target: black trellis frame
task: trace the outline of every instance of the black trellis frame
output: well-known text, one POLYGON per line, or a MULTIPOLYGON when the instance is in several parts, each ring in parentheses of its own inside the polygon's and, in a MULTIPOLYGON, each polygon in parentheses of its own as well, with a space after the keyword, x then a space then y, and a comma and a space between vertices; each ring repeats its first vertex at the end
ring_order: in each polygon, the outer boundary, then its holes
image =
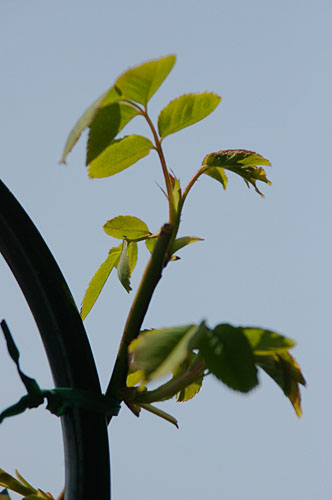
MULTIPOLYGON (((37 324, 46 352, 56 387, 68 387, 101 393, 99 380, 93 356, 84 327, 70 291, 54 258, 34 224, 16 199, 0 179, 0 250, 17 281, 23 293, 37 324)), ((103 415, 90 411, 72 408, 61 418, 65 455, 65 500, 109 500, 111 496, 110 489, 110 471, 109 448, 106 419, 103 415)))

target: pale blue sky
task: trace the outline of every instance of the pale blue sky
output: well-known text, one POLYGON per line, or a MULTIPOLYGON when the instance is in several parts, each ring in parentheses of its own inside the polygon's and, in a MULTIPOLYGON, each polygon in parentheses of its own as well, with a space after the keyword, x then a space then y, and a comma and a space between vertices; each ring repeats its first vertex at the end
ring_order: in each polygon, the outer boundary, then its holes
MULTIPOLYGON (((68 166, 58 165, 66 136, 81 112, 128 67, 158 56, 177 53, 176 66, 150 104, 153 117, 173 98, 185 92, 213 91, 223 96, 222 104, 208 119, 165 140, 165 152, 172 168, 185 184, 196 170, 205 154, 221 149, 244 148, 255 150, 271 160, 273 168, 268 172, 274 186, 263 186, 265 201, 232 175, 227 192, 207 177, 194 188, 184 213, 182 234, 198 235, 206 239, 183 250, 182 259, 167 268, 144 325, 148 327, 170 326, 205 319, 212 326, 221 322, 275 329, 299 342, 294 352, 309 383, 303 394, 303 417, 299 421, 282 392, 263 375, 261 386, 248 396, 238 395, 210 379, 196 399, 186 404, 166 403, 164 407, 179 419, 180 431, 147 413, 137 420, 124 407, 110 429, 111 440, 113 499, 178 500, 278 500, 326 500, 332 496, 331 367, 331 162, 329 152, 331 137, 331 0, 227 1, 129 1, 125 2, 75 0, 51 2, 2 0, 0 8, 1 113, 2 117, 1 176, 35 222, 55 256, 79 305, 89 280, 114 242, 100 229, 106 220, 121 214, 138 215, 156 230, 167 218, 167 205, 155 182, 162 182, 157 157, 152 155, 114 178, 89 181, 84 168, 85 135, 68 159, 68 166)), ((0 466, 12 473, 16 466, 30 482, 57 495, 63 483, 63 455, 59 420, 42 409, 5 421, 0 428, 0 466)), ((97 361, 103 386, 107 384, 125 317, 132 300, 113 277, 85 324, 97 361)), ((2 261, 0 316, 6 318, 21 351, 23 368, 46 388, 53 384, 36 329, 13 278, 2 261)), ((1 409, 18 399, 24 392, 0 338, 1 409)), ((142 248, 141 259, 132 279, 136 288, 148 254, 142 248)), ((144 131, 142 123, 134 121, 127 131, 144 131)))

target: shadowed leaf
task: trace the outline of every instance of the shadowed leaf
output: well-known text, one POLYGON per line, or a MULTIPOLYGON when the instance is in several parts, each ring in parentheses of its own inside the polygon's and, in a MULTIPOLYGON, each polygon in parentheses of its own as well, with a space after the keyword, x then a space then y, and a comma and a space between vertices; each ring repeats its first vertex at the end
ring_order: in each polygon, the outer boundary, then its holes
POLYGON ((88 165, 108 147, 116 136, 133 117, 137 116, 138 110, 131 105, 123 102, 115 102, 98 110, 90 127, 87 150, 87 155, 86 164, 88 165))
POLYGON ((116 80, 115 87, 120 90, 123 98, 132 100, 145 106, 166 78, 175 64, 176 58, 173 54, 169 56, 147 62, 128 70, 116 80))
POLYGON ((136 240, 143 239, 147 237, 151 234, 149 231, 148 226, 140 219, 134 216, 118 216, 106 222, 103 227, 104 231, 109 235, 115 238, 120 239, 136 240))
POLYGON ((163 138, 184 128, 194 124, 203 119, 213 112, 220 102, 222 97, 210 92, 205 92, 198 94, 188 94, 180 96, 169 103, 160 113, 158 119, 158 129, 160 137, 163 138))
POLYGON ((112 270, 117 264, 120 258, 121 250, 121 244, 119 246, 111 249, 107 258, 101 265, 91 280, 84 296, 81 307, 81 316, 82 320, 84 320, 94 305, 106 282, 112 270))
POLYGON ((125 289, 128 293, 131 291, 130 280, 130 270, 128 252, 128 243, 125 239, 122 244, 122 249, 120 259, 117 266, 117 271, 118 277, 121 283, 125 289))
POLYGON ((26 486, 26 484, 23 484, 15 478, 6 472, 4 470, 0 469, 0 486, 7 488, 10 490, 25 496, 37 493, 37 491, 35 488, 26 486))
POLYGON ((301 404, 301 397, 299 384, 305 385, 306 383, 299 366, 294 358, 287 352, 268 356, 256 356, 256 363, 277 383, 284 393, 289 399, 298 417, 301 417, 302 413, 301 404))
POLYGON ((214 330, 201 340, 199 347, 199 351, 206 363, 206 367, 219 379, 231 388, 238 391, 245 392, 249 391, 258 384, 257 372, 251 347, 241 328, 236 328, 226 324, 222 324, 217 326, 214 330))
POLYGON ((253 185, 257 193, 264 197, 255 184, 257 180, 264 182, 269 185, 272 183, 267 179, 265 171, 262 167, 258 167, 258 165, 270 166, 270 162, 262 156, 254 152, 246 150, 222 150, 217 152, 209 154, 203 158, 202 167, 207 167, 204 173, 214 178, 222 184, 225 190, 227 185, 227 178, 224 170, 229 170, 237 174, 243 178, 249 188, 249 183, 253 185))
POLYGON ((101 154, 90 163, 88 173, 90 178, 101 178, 108 177, 120 172, 134 164, 139 160, 148 155, 153 145, 150 140, 142 136, 136 135, 131 135, 118 140, 114 140, 101 154))
POLYGON ((92 123, 95 118, 98 111, 105 103, 109 104, 119 99, 120 97, 119 93, 112 86, 108 91, 104 93, 84 112, 70 132, 67 139, 62 157, 59 163, 65 163, 67 155, 69 154, 81 135, 85 128, 89 127, 92 123))

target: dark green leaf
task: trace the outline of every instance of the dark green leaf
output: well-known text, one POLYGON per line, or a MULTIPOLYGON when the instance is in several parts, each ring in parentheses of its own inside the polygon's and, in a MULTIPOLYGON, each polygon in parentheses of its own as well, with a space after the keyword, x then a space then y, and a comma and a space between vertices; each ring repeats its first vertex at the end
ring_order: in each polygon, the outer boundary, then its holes
POLYGON ((299 384, 305 385, 305 381, 300 368, 295 359, 287 352, 285 353, 276 354, 269 356, 256 356, 256 363, 277 383, 284 393, 289 399, 298 417, 301 417, 302 413, 301 404, 301 396, 299 386, 299 384))
POLYGON ((295 342, 294 341, 279 334, 271 331, 257 328, 243 328, 243 332, 247 338, 253 350, 254 354, 261 355, 270 355, 273 353, 278 353, 287 352, 291 348, 295 346, 295 342))
POLYGON ((258 167, 257 165, 269 166, 270 162, 262 156, 254 152, 246 150, 223 150, 209 154, 203 159, 202 167, 207 167, 204 173, 212 177, 221 182, 224 188, 226 188, 227 182, 227 178, 223 169, 229 170, 241 176, 247 185, 252 184, 257 192, 263 197, 265 196, 259 191, 256 185, 257 180, 264 182, 267 184, 271 185, 271 182, 267 179, 265 171, 262 167, 258 167))
POLYGON ((199 351, 206 363, 206 367, 218 378, 231 388, 243 392, 248 392, 258 384, 257 372, 251 347, 241 328, 235 328, 227 324, 217 325, 217 327, 200 341, 199 351))
POLYGON ((78 140, 80 136, 84 129, 90 126, 95 118, 98 111, 105 103, 109 104, 119 99, 119 95, 117 91, 113 87, 101 95, 83 114, 79 119, 69 134, 67 139, 62 157, 60 163, 65 163, 67 155, 72 149, 78 140))
POLYGON ((118 216, 106 222, 103 228, 106 233, 107 234, 115 238, 119 239, 138 240, 147 238, 150 234, 148 227, 143 221, 138 218, 134 216, 118 216))
POLYGON ((145 380, 151 380, 162 376, 171 372, 180 364, 184 361, 193 348, 193 342, 202 335, 202 331, 206 330, 205 324, 198 325, 200 326, 193 325, 157 330, 153 330, 143 333, 129 345, 129 351, 134 359, 134 368, 145 372, 145 380))
POLYGON ((220 102, 222 97, 210 92, 205 92, 198 94, 189 94, 180 96, 169 103, 160 113, 158 119, 158 128, 160 137, 163 138, 193 124, 203 119, 213 112, 220 102))
POLYGON ((132 105, 122 102, 115 102, 98 110, 90 126, 87 150, 87 155, 86 164, 88 165, 107 148, 118 134, 130 120, 138 114, 138 110, 132 105))
POLYGON ((101 265, 91 280, 84 296, 81 307, 81 316, 82 320, 84 320, 92 308, 95 303, 105 284, 113 268, 116 267, 118 262, 120 258, 121 250, 121 244, 119 246, 111 249, 106 259, 101 265))
POLYGON ((176 58, 173 54, 159 59, 150 61, 130 69, 127 71, 116 80, 115 87, 122 93, 122 98, 132 100, 145 106, 166 78, 175 64, 176 58))
POLYGON ((142 136, 136 135, 131 135, 118 140, 114 140, 101 154, 90 163, 88 171, 90 178, 104 178, 118 173, 134 164, 139 160, 148 155, 153 145, 150 140, 142 136))
POLYGON ((120 258, 119 262, 117 266, 117 271, 118 277, 121 283, 129 294, 130 290, 131 292, 130 279, 130 272, 128 252, 128 243, 125 239, 122 244, 122 249, 120 258))

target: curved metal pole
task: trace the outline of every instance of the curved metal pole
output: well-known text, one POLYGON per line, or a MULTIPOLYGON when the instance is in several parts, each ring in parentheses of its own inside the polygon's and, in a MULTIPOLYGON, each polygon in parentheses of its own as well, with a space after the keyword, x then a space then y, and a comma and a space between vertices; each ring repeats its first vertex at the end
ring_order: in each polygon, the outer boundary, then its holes
MULTIPOLYGON (((100 393, 100 385, 90 345, 81 319, 69 289, 57 264, 43 239, 31 220, 21 206, 1 180, 0 183, 0 249, 24 294, 37 324, 47 355, 56 387, 68 387, 87 390, 100 393)), ((62 418, 62 424, 65 454, 65 500, 110 500, 110 470, 107 427, 105 417, 94 412, 72 408, 62 418)))

